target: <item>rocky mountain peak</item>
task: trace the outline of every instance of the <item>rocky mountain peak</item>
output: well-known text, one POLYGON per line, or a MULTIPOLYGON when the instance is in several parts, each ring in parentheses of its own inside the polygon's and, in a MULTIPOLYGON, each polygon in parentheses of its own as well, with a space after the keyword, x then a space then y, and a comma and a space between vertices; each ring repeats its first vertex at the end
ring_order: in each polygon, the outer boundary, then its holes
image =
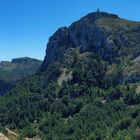
POLYGON ((90 20, 91 21, 95 21, 101 18, 119 18, 119 16, 115 14, 111 14, 106 12, 103 12, 98 9, 96 12, 93 12, 88 14, 81 19, 85 19, 85 18, 90 20))
POLYGON ((140 23, 138 23, 122 19, 118 16, 114 14, 111 14, 97 10, 97 12, 90 13, 83 17, 79 20, 73 23, 71 26, 67 27, 63 27, 59 29, 51 36, 47 45, 46 55, 42 66, 41 69, 46 69, 47 65, 57 60, 62 57, 66 50, 70 48, 79 48, 81 52, 89 51, 99 55, 104 59, 108 61, 112 61, 113 58, 124 54, 132 56, 133 55, 137 53, 132 54, 131 55, 132 51, 128 52, 129 51, 125 52, 126 48, 131 48, 135 43, 137 47, 139 45, 136 43, 139 38, 140 32, 137 32, 140 27, 140 23))

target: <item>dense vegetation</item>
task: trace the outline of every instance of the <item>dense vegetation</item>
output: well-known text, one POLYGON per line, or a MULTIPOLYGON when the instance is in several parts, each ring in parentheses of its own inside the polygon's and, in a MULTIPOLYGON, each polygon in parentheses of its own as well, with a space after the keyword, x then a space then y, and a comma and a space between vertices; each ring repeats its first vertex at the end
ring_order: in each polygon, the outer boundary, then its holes
MULTIPOLYGON (((68 32, 66 28, 58 30, 50 40, 48 51, 49 51, 48 55, 44 61, 42 66, 37 73, 27 78, 19 84, 10 92, 6 95, 0 98, 0 120, 1 132, 6 128, 13 130, 20 135, 20 140, 26 137, 32 138, 33 137, 39 135, 42 140, 123 140, 140 140, 140 98, 139 67, 140 63, 139 58, 139 45, 133 46, 133 41, 135 42, 138 36, 136 29, 138 28, 137 23, 134 31, 134 23, 128 22, 117 18, 118 22, 113 22, 113 31, 109 33, 107 32, 111 37, 103 42, 104 46, 98 46, 102 38, 99 36, 100 27, 96 28, 95 38, 93 39, 100 41, 93 44, 102 48, 90 48, 92 44, 90 44, 88 50, 87 48, 71 47, 71 41, 68 36, 68 32), (131 43, 125 42, 120 43, 120 36, 122 37, 122 39, 129 37, 128 42, 131 38, 131 43), (119 31, 123 31, 123 38, 121 35, 117 37, 119 31), (49 57, 47 62, 47 57, 49 57)), ((82 44, 84 42, 83 35, 79 33, 81 28, 86 26, 87 30, 92 31, 93 26, 89 20, 94 18, 89 15, 73 25, 71 30, 78 28, 74 35, 77 36, 75 43, 82 39, 82 44)), ((98 21, 101 26, 105 26, 104 20, 107 20, 103 18, 102 20, 98 21)), ((112 31, 112 26, 109 22, 105 28, 112 31)), ((116 21, 116 16, 113 15, 113 19, 111 21, 116 21)), ((95 14, 99 19, 100 12, 95 14)), ((108 16, 105 12, 103 15, 108 16)))
MULTIPOLYGON (((70 80, 62 82, 62 86, 57 84, 57 78, 60 77, 63 72, 62 68, 64 63, 55 63, 49 66, 47 70, 43 72, 40 72, 35 75, 30 77, 17 87, 11 92, 3 98, 0 99, 0 122, 1 126, 6 126, 11 129, 15 129, 23 137, 27 136, 32 137, 39 134, 42 140, 56 140, 61 139, 74 140, 85 139, 89 140, 98 139, 96 140, 103 139, 139 139, 140 137, 139 123, 140 105, 140 96, 135 90, 137 86, 127 83, 119 85, 112 85, 113 81, 110 81, 110 77, 107 77, 106 74, 108 63, 97 58, 90 54, 83 56, 75 57, 76 55, 73 50, 73 57, 76 61, 72 62, 69 69, 67 69, 67 75, 73 70, 73 78, 70 80)), ((66 64, 67 59, 63 59, 65 60, 65 64, 66 64)), ((112 75, 112 77, 116 77, 116 75, 112 75)))

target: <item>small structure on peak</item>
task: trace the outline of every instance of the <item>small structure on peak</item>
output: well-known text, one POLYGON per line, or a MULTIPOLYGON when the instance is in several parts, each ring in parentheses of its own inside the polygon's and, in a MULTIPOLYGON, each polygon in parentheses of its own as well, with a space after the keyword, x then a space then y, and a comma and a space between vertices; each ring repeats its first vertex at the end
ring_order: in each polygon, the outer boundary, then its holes
POLYGON ((100 9, 97 9, 97 12, 100 12, 100 9))

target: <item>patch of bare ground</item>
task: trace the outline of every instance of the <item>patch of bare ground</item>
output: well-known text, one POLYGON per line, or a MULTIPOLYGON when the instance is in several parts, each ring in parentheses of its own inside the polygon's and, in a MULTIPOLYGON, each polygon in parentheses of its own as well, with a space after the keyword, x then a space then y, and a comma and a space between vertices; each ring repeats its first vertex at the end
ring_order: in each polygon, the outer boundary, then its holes
POLYGON ((0 140, 11 140, 9 139, 4 135, 1 133, 0 134, 0 140))
POLYGON ((39 136, 36 136, 32 138, 25 138, 25 140, 41 140, 39 136))
POLYGON ((62 71, 63 71, 61 75, 58 79, 57 81, 59 86, 60 85, 61 86, 63 81, 67 81, 72 79, 72 71, 69 71, 65 68, 63 68, 62 71))

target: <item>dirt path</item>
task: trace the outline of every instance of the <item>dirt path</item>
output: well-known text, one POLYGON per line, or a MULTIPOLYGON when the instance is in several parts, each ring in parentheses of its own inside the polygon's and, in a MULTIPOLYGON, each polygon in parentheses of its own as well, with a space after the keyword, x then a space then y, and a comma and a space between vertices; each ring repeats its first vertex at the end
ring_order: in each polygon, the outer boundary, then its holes
POLYGON ((9 140, 6 136, 1 133, 0 134, 0 140, 9 140))
POLYGON ((9 133, 17 137, 18 137, 18 134, 12 131, 7 128, 6 129, 8 132, 9 133))
POLYGON ((42 140, 38 137, 40 136, 36 136, 33 138, 25 138, 25 140, 42 140))
MULTIPOLYGON (((7 132, 8 132, 6 136, 7 136, 5 139, 1 139, 1 137, 0 137, 0 140, 17 140, 18 139, 19 135, 16 133, 7 128, 6 128, 7 132), (7 138, 7 137, 9 137, 7 138), (7 139, 6 138, 7 138, 7 139), (9 138, 9 139, 8 139, 9 138)), ((36 136, 34 138, 25 138, 25 140, 41 140, 39 137, 39 136, 36 136)), ((3 134, 2 135, 3 135, 3 134)))
MULTIPOLYGON (((7 130, 7 134, 6 135, 9 139, 10 140, 17 140, 19 136, 18 135, 18 134, 14 132, 7 128, 4 128, 7 130)), ((0 138, 0 140, 1 140, 1 139, 0 138)))

